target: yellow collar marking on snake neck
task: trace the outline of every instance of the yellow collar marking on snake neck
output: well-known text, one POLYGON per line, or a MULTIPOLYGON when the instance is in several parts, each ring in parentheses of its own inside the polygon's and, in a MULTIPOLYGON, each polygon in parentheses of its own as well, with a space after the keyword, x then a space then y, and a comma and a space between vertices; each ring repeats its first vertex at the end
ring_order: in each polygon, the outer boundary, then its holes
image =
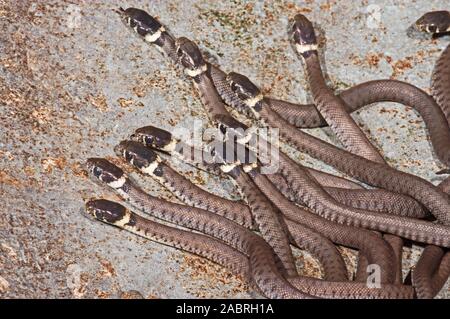
POLYGON ((108 186, 109 186, 115 189, 121 188, 125 183, 126 182, 126 178, 127 177, 123 176, 118 179, 118 180, 110 182, 109 184, 108 182, 108 186))
POLYGON ((257 163, 252 163, 250 164, 244 165, 243 168, 244 172, 248 173, 249 172, 255 168, 257 167, 257 163))
POLYGON ((245 104, 252 108, 259 102, 264 99, 262 94, 258 94, 258 95, 252 98, 245 100, 245 104))
POLYGON ((169 153, 172 153, 176 148, 177 143, 178 145, 178 140, 174 138, 170 141, 170 143, 166 145, 161 149, 169 153))
POLYGON ((201 67, 194 70, 191 70, 187 68, 186 67, 185 72, 188 76, 193 77, 197 76, 207 71, 207 65, 205 64, 201 66, 201 67))
POLYGON ((144 173, 149 175, 153 175, 153 174, 155 170, 158 166, 160 162, 160 160, 159 156, 158 156, 155 161, 154 161, 147 166, 146 167, 142 167, 140 170, 144 173))
POLYGON ((165 32, 165 28, 164 27, 160 27, 154 34, 147 34, 144 38, 146 42, 154 43, 155 42, 160 38, 163 32, 165 32))
POLYGON ((298 53, 301 54, 310 51, 314 51, 318 50, 318 45, 316 44, 296 44, 295 46, 298 53))
POLYGON ((127 210, 125 214, 122 219, 118 220, 119 221, 114 222, 114 226, 115 225, 119 227, 123 227, 127 225, 130 221, 131 219, 131 215, 129 211, 127 210))
POLYGON ((227 173, 231 171, 237 166, 239 165, 235 163, 232 164, 225 164, 220 166, 220 168, 223 172, 227 173))

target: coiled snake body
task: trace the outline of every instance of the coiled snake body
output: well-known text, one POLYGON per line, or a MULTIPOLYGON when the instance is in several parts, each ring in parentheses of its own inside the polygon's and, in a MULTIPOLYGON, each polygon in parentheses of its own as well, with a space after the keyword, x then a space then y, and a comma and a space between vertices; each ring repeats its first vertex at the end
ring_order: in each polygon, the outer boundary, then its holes
MULTIPOLYGON (((226 74, 205 60, 197 46, 190 39, 173 37, 162 24, 142 10, 131 8, 118 11, 125 22, 148 42, 154 44, 192 79, 212 123, 218 126, 230 145, 242 145, 249 155, 253 154, 248 142, 256 136, 253 130, 245 135, 229 135, 248 128, 230 116, 226 105, 255 119, 263 126, 277 127, 286 142, 356 179, 382 189, 366 190, 354 182, 301 166, 281 152, 279 173, 265 176, 259 171, 265 160, 259 152, 253 153, 260 161, 249 163, 240 159, 228 163, 218 148, 196 149, 199 153, 213 158, 212 169, 220 168, 234 179, 246 201, 234 202, 211 194, 196 186, 173 170, 154 152, 147 147, 184 157, 187 146, 171 137, 170 133, 154 127, 138 128, 129 141, 121 142, 115 149, 117 154, 145 174, 154 178, 191 207, 168 202, 147 194, 128 178, 120 168, 103 159, 91 158, 86 165, 92 177, 105 183, 116 191, 138 211, 202 233, 195 233, 163 225, 136 214, 116 203, 104 200, 88 201, 85 209, 98 219, 150 239, 197 254, 227 267, 244 278, 267 297, 276 298, 392 298, 433 297, 445 282, 450 271, 450 257, 442 247, 450 248, 450 197, 445 192, 448 180, 439 187, 412 175, 398 171, 386 165, 383 159, 348 114, 367 104, 383 101, 393 101, 413 106, 421 115, 429 132, 432 145, 439 159, 448 166, 450 162, 450 94, 450 50, 446 49, 437 63, 433 76, 433 98, 414 86, 399 81, 383 80, 364 83, 336 96, 325 84, 317 57, 317 45, 311 23, 302 15, 296 15, 293 31, 297 51, 303 57, 315 105, 302 106, 266 97, 244 76, 234 73, 226 74), (364 280, 365 265, 376 264, 381 267, 381 288, 372 289, 362 282, 348 282, 345 264, 333 243, 349 246, 359 250, 361 258, 356 280, 364 280), (401 266, 402 239, 390 234, 432 245, 426 247, 413 275, 413 286, 402 285, 401 266), (321 262, 325 273, 324 280, 298 276, 290 248, 290 244, 309 251, 321 262), (300 131, 296 127, 317 127, 330 126, 347 150, 340 149, 300 131), (427 217, 430 212, 438 221, 433 222, 416 219, 427 217), (381 236, 360 227, 388 233, 381 236), (250 229, 260 230, 262 237, 252 233, 250 229), (372 202, 363 199, 372 196, 372 202)), ((424 15, 416 24, 418 29, 436 33, 449 30, 450 18, 447 11, 424 15)))

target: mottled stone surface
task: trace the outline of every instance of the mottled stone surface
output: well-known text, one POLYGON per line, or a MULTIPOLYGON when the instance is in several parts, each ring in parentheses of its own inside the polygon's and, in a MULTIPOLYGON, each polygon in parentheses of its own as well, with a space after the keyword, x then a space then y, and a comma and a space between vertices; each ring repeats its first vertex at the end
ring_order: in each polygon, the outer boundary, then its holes
MULTIPOLYGON (((227 71, 235 70, 247 75, 269 95, 291 101, 307 102, 310 97, 301 64, 290 46, 286 32, 289 20, 298 12, 303 12, 316 23, 321 37, 328 76, 336 89, 343 89, 370 79, 391 78, 405 80, 429 91, 430 77, 434 63, 449 40, 410 40, 404 31, 418 17, 429 10, 446 9, 444 1, 413 1, 403 4, 387 1, 278 1, 274 3, 259 1, 102 1, 77 3, 68 1, 0 1, 0 198, 0 298, 28 297, 101 298, 142 296, 147 298, 186 297, 229 297, 248 298, 256 296, 241 280, 214 264, 171 248, 139 238, 87 218, 81 212, 85 199, 99 196, 118 200, 116 195, 90 181, 83 172, 81 165, 87 157, 102 156, 113 158, 113 146, 141 125, 155 124, 170 130, 176 127, 192 127, 194 120, 202 120, 206 128, 206 115, 190 81, 154 48, 144 43, 125 28, 111 9, 132 6, 143 8, 159 18, 177 36, 186 36, 196 41, 212 60, 227 71)), ((422 121, 411 108, 385 103, 364 109, 354 116, 382 150, 391 165, 437 183, 439 179, 434 173, 442 167, 432 153, 422 121)), ((178 163, 178 168, 196 182, 221 195, 238 198, 232 184, 178 163)), ((299 254, 299 262, 305 274, 318 275, 321 271, 310 256, 299 254)), ((129 171, 150 193, 172 198, 155 183, 129 171)), ((327 167, 286 147, 288 151, 302 163, 332 171, 327 167)), ((314 135, 335 142, 328 129, 311 130, 314 135)), ((417 261, 419 249, 405 250, 405 255, 417 261)), ((403 264, 406 272, 415 263, 408 261, 403 264)), ((348 250, 345 257, 351 264, 354 257, 348 250)), ((445 288, 440 297, 449 297, 449 290, 445 288)))

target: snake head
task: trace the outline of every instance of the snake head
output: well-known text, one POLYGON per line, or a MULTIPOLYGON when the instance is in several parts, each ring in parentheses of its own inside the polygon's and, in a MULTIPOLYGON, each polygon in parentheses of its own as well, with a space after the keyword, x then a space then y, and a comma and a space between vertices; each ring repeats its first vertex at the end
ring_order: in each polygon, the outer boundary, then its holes
POLYGON ((425 32, 433 34, 445 33, 450 31, 450 12, 446 11, 432 11, 434 12, 429 12, 425 14, 416 21, 414 25, 416 29, 422 32, 425 32))
POLYGON ((231 89, 237 97, 241 99, 244 103, 247 106, 255 113, 259 112, 262 108, 262 104, 263 96, 261 92, 258 87, 251 82, 246 76, 234 72, 230 72, 227 76, 226 79, 231 89))
POLYGON ((121 141, 114 149, 117 155, 123 157, 127 162, 131 164, 137 168, 142 172, 146 174, 155 174, 160 169, 159 166, 160 160, 158 155, 152 150, 146 147, 140 143, 135 141, 121 141))
POLYGON ((184 37, 181 37, 176 40, 176 52, 178 59, 179 63, 185 68, 185 72, 191 77, 195 77, 200 74, 207 71, 207 66, 205 61, 197 45, 192 41, 184 37))
POLYGON ((88 171, 92 176, 101 181, 105 183, 109 186, 115 189, 120 188, 125 184, 126 180, 126 176, 122 169, 121 169, 107 160, 103 158, 89 158, 85 165, 88 171))
POLYGON ((134 225, 134 220, 131 215, 130 211, 129 211, 123 206, 115 202, 103 199, 98 199, 94 200, 90 200, 85 204, 86 212, 102 222, 119 226, 130 225, 130 226, 134 225))
POLYGON ((147 146, 158 150, 169 151, 172 144, 176 143, 176 140, 172 138, 172 134, 165 130, 152 126, 146 126, 138 129, 130 136, 131 140, 139 142, 147 146))
POLYGON ((126 8, 128 9, 119 8, 116 12, 119 14, 124 22, 137 33, 142 36, 149 42, 156 42, 164 31, 164 27, 160 23, 160 22, 144 11, 136 8, 126 8))
POLYGON ((293 39, 297 52, 304 57, 309 56, 312 52, 317 50, 318 46, 316 37, 313 25, 305 16, 301 14, 297 14, 294 18, 294 23, 291 30, 293 39))

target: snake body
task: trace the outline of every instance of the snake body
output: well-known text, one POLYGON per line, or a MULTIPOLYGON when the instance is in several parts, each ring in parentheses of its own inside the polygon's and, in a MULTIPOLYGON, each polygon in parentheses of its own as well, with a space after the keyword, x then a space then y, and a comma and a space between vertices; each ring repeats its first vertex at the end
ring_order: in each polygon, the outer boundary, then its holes
MULTIPOLYGON (((206 62, 196 44, 185 38, 176 39, 155 19, 142 10, 130 8, 119 11, 124 21, 148 42, 154 44, 192 79, 211 121, 218 126, 229 143, 244 146, 255 133, 233 135, 237 128, 245 130, 246 126, 229 116, 225 104, 256 119, 261 126, 278 127, 284 140, 311 155, 366 183, 386 190, 366 190, 350 181, 304 168, 281 153, 280 173, 272 181, 260 173, 257 162, 250 165, 246 161, 254 150, 246 149, 244 161, 227 162, 218 148, 213 148, 212 156, 221 160, 219 167, 233 177, 247 203, 230 201, 211 194, 193 185, 163 162, 158 156, 140 143, 168 153, 183 153, 169 134, 153 133, 141 140, 135 132, 133 141, 122 142, 116 149, 117 153, 142 172, 153 177, 192 207, 172 203, 151 196, 143 191, 116 166, 103 159, 89 159, 86 166, 93 177, 107 184, 139 211, 204 234, 192 233, 159 224, 141 217, 119 205, 108 201, 89 201, 86 210, 100 220, 151 239, 192 252, 225 266, 240 274, 269 298, 341 297, 346 298, 412 298, 414 292, 412 287, 402 285, 401 267, 402 239, 391 234, 428 244, 413 274, 413 285, 419 297, 433 297, 442 286, 450 272, 450 257, 442 247, 450 247, 450 198, 445 192, 446 181, 438 188, 421 179, 389 167, 350 117, 348 104, 357 107, 384 99, 407 102, 417 105, 430 133, 433 146, 440 160, 448 165, 450 137, 444 114, 448 117, 448 70, 442 71, 450 61, 448 49, 442 55, 433 76, 433 91, 438 104, 423 95, 421 91, 399 82, 372 82, 354 89, 356 101, 336 96, 326 85, 321 72, 312 24, 299 14, 293 27, 297 50, 304 59, 313 97, 319 113, 305 116, 303 110, 295 110, 286 102, 268 99, 246 78, 234 73, 226 75, 216 67, 206 62), (357 248, 361 257, 356 280, 366 281, 364 270, 368 264, 375 263, 382 267, 382 288, 373 290, 361 282, 345 282, 345 267, 330 239, 335 242, 357 248), (312 252, 324 266, 326 281, 298 276, 290 248, 291 243, 312 252), (340 149, 298 130, 282 117, 294 124, 321 125, 328 123, 346 148, 356 154, 340 149), (314 215, 291 202, 278 191, 284 187, 292 190, 290 197, 319 215, 314 215), (436 217, 439 224, 408 217, 427 217, 428 211, 436 217), (334 182, 351 189, 324 188, 322 184, 334 186, 334 182), (380 194, 371 202, 360 194, 380 194), (411 206, 392 205, 396 198, 411 206), (249 230, 256 228, 262 233, 261 238, 249 230), (384 236, 359 227, 385 232, 384 236), (400 210, 410 208, 412 212, 403 214, 400 210)), ((442 32, 444 23, 449 30, 450 14, 441 12, 431 18, 440 24, 431 30, 427 18, 427 31, 442 32)))
POLYGON ((105 200, 94 200, 86 203, 86 208, 87 212, 104 222, 129 231, 133 233, 151 240, 187 251, 208 259, 221 265, 227 268, 237 275, 241 275, 247 282, 251 282, 251 273, 248 258, 244 255, 221 241, 214 238, 180 229, 175 228, 158 223, 140 216, 117 203, 105 200))
MULTIPOLYGON (((103 222, 131 232, 145 238, 190 252, 215 262, 227 268, 234 273, 243 277, 247 282, 252 283, 251 269, 248 257, 220 241, 210 237, 166 226, 144 218, 129 210, 117 203, 105 200, 93 200, 86 203, 86 211, 97 219, 103 222)), ((288 280, 297 288, 324 298, 348 298, 347 290, 352 289, 354 293, 351 298, 413 298, 414 290, 405 286, 401 287, 392 285, 384 285, 382 289, 369 288, 362 284, 354 283, 326 282, 305 277, 300 280, 295 278, 288 280)))
MULTIPOLYGON (((426 128, 434 151, 439 160, 450 167, 450 151, 448 146, 450 143, 450 132, 447 121, 441 109, 434 99, 422 90, 410 84, 395 80, 374 80, 357 85, 340 93, 340 97, 343 101, 347 112, 351 113, 367 105, 382 102, 393 102, 412 107, 416 111, 418 112, 424 122, 426 128)), ((268 103, 270 107, 292 125, 302 128, 313 128, 326 126, 327 124, 315 107, 315 105, 300 105, 279 100, 268 98, 268 103)), ((219 80, 219 75, 215 75, 218 82, 219 80)), ((439 68, 440 72, 445 69, 439 68)))
MULTIPOLYGON (((226 217, 249 228, 252 224, 252 214, 249 207, 240 202, 231 201, 212 194, 198 187, 176 172, 165 163, 160 160, 151 150, 145 148, 141 145, 137 145, 128 141, 120 143, 116 148, 117 154, 122 157, 135 166, 143 173, 152 177, 173 193, 183 201, 191 204, 195 207, 199 207, 226 217), (157 162, 157 168, 153 171, 147 168, 152 165, 157 162), (145 166, 141 166, 144 162, 149 163, 145 166)), ((300 248, 309 251, 318 258, 324 268, 325 276, 327 280, 341 281, 346 279, 346 269, 343 261, 336 249, 327 238, 301 223, 297 223, 287 218, 283 220, 293 238, 293 243, 300 248)), ((251 198, 253 202, 250 206, 258 210, 262 208, 254 206, 268 206, 264 199, 251 188, 244 192, 251 198)), ((151 130, 154 141, 157 137, 155 128, 151 130)), ((240 181, 249 188, 248 182, 244 180, 240 181)), ((142 135, 133 135, 140 136, 139 140, 143 143, 142 135)), ((168 148, 160 145, 160 149, 166 149, 168 148)), ((147 130, 147 139, 149 136, 150 131, 147 130)), ((161 135, 165 135, 163 130, 161 130, 161 135)), ((169 141, 166 145, 171 145, 169 141)))
MULTIPOLYGON (((298 148, 307 152, 312 156, 320 159, 346 173, 351 176, 359 178, 376 186, 382 186, 393 191, 409 195, 417 199, 430 209, 432 213, 444 223, 449 219, 450 215, 448 208, 450 204, 450 198, 427 181, 391 168, 383 164, 373 162, 356 155, 340 149, 300 131, 295 130, 266 105, 262 95, 256 104, 248 104, 248 107, 253 109, 255 116, 260 118, 264 124, 279 128, 281 135, 298 148), (397 177, 401 177, 403 183, 407 181, 406 186, 400 183, 397 177), (422 193, 415 192, 420 186, 422 193), (387 174, 391 179, 386 178, 387 174)), ((429 243, 447 247, 450 243, 450 231, 448 227, 418 220, 412 220, 384 214, 374 214, 344 207, 331 198, 321 187, 304 172, 300 173, 298 168, 293 168, 291 164, 290 167, 281 168, 281 172, 295 192, 307 194, 308 205, 320 210, 322 215, 337 221, 348 223, 355 226, 368 227, 375 230, 387 232, 421 242, 429 243)), ((260 95, 260 91, 245 76, 230 72, 229 76, 230 86, 238 82, 241 96, 249 96, 248 101, 260 95)))
MULTIPOLYGON (((378 212, 382 212, 401 216, 417 218, 427 218, 429 214, 419 203, 410 197, 380 189, 345 189, 333 187, 323 187, 324 190, 334 199, 343 205, 369 211, 378 212)), ((285 178, 278 174, 267 174, 267 177, 278 189, 281 192, 292 201, 304 206, 304 204, 301 197, 291 189, 285 178)))
POLYGON ((305 63, 307 76, 313 98, 317 109, 343 144, 347 150, 370 160, 377 162, 384 163, 384 160, 377 150, 371 143, 345 109, 344 103, 327 85, 323 76, 318 55, 318 46, 313 26, 311 22, 303 15, 297 14, 294 18, 295 22, 292 31, 296 49, 299 54, 305 63))
MULTIPOLYGON (((371 264, 378 264, 383 269, 382 276, 382 282, 389 282, 391 275, 393 256, 392 252, 382 239, 374 235, 369 231, 348 226, 335 224, 304 210, 286 199, 283 195, 278 192, 276 187, 263 175, 252 169, 248 173, 257 186, 286 217, 285 221, 290 229, 294 226, 293 221, 317 231, 336 243, 358 249, 370 260, 371 264)), ((144 135, 145 130, 139 129, 139 134, 133 133, 140 141, 149 146, 155 147, 155 143, 147 144, 145 141, 161 140, 162 136, 167 137, 165 145, 177 145, 169 139, 169 133, 163 130, 152 129, 146 130, 144 135)), ((179 179, 170 175, 161 174, 160 176, 156 176, 156 180, 164 180, 164 185, 168 185, 169 189, 187 189, 196 190, 195 186, 185 180, 179 185, 175 186, 173 181, 178 181, 179 179)), ((248 210, 244 208, 240 204, 233 202, 234 210, 242 213, 248 210)), ((210 196, 209 199, 213 207, 216 196, 210 196)), ((168 150, 163 144, 156 147, 162 150, 168 150)), ((202 194, 199 194, 198 198, 202 198, 202 194)), ((147 156, 150 160, 153 156, 147 156)), ((318 247, 310 247, 316 250, 318 247)), ((339 265, 336 261, 334 264, 339 265)), ((248 212, 244 215, 248 216, 248 212)))
POLYGON ((252 277, 259 288, 266 296, 273 298, 310 298, 307 294, 302 293, 290 285, 279 272, 276 259, 270 246, 260 237, 234 222, 225 218, 203 210, 170 202, 151 196, 143 191, 126 176, 121 169, 106 160, 97 158, 92 158, 87 161, 86 166, 93 177, 105 183, 112 188, 124 199, 128 201, 137 209, 147 214, 187 228, 202 232, 223 241, 235 249, 248 256, 251 263, 252 277))

